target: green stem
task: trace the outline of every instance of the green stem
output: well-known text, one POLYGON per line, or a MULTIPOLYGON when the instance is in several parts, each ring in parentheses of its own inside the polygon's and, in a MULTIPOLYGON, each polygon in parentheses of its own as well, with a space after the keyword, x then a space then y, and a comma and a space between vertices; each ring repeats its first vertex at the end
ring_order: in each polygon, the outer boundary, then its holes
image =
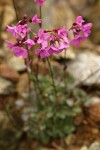
MULTIPOLYGON (((31 89, 32 91, 31 86, 31 82, 30 78, 31 70, 28 66, 27 68, 27 60, 25 58, 25 64, 27 71, 28 78, 29 86, 28 91, 29 95, 29 99, 31 95, 31 89)), ((28 57, 29 57, 29 56, 28 55, 28 57)))
MULTIPOLYGON (((40 19, 42 19, 42 10, 41 6, 39 7, 40 19)), ((42 28, 42 23, 39 24, 40 28, 42 28)))
MULTIPOLYGON (((38 78, 39 70, 39 66, 37 62, 37 67, 36 74, 37 84, 38 82, 38 78)), ((42 19, 42 10, 41 6, 39 7, 40 19, 42 19)), ((42 23, 39 24, 40 28, 42 28, 42 23)), ((38 58, 39 60, 39 57, 38 58)))
POLYGON ((47 59, 48 65, 49 67, 52 80, 52 85, 54 89, 55 95, 56 99, 57 97, 57 90, 56 89, 54 77, 51 65, 48 57, 47 59))
MULTIPOLYGON (((36 71, 36 80, 38 87, 39 89, 39 86, 38 76, 39 72, 39 64, 37 62, 36 71)), ((39 7, 40 19, 42 19, 42 10, 41 6, 39 7)), ((42 23, 39 24, 40 28, 42 28, 42 23)), ((38 58, 39 60, 39 57, 38 58)))
POLYGON ((65 88, 67 91, 66 79, 66 71, 67 67, 66 62, 66 50, 65 48, 64 57, 64 69, 63 67, 64 74, 64 80, 65 88))
MULTIPOLYGON (((37 79, 32 79, 31 81, 30 76, 34 76, 35 78, 35 76, 32 63, 33 61, 32 59, 32 61, 30 65, 30 66, 27 67, 27 61, 25 59, 25 63, 27 71, 29 83, 29 98, 31 98, 32 89, 31 86, 32 81, 34 85, 34 89, 36 94, 36 98, 38 99, 38 89, 37 91, 38 88, 37 83, 37 79)), ((30 59, 30 55, 28 50, 28 62, 30 59)))
POLYGON ((37 75, 35 75, 35 72, 33 66, 32 66, 32 74, 35 78, 33 81, 34 82, 34 87, 36 92, 36 95, 37 95, 37 99, 39 99, 39 94, 42 96, 43 96, 39 85, 39 82, 37 77, 37 75), (38 93, 40 93, 38 94, 38 93), (34 74, 33 73, 34 73, 34 74))
MULTIPOLYGON (((40 94, 42 95, 42 93, 40 87, 38 78, 39 70, 39 64, 37 62, 36 71, 36 84, 38 85, 36 85, 38 89, 40 94)), ((40 19, 42 19, 42 9, 43 8, 39 7, 40 19)), ((40 28, 42 28, 42 23, 39 24, 40 28)), ((38 58, 39 60, 39 57, 38 58)))
MULTIPOLYGON (((36 99, 38 99, 38 89, 37 84, 35 79, 32 79, 34 85, 34 89, 36 94, 36 99)), ((31 73, 32 76, 36 76, 33 74, 33 70, 31 73)))
POLYGON ((13 4, 16 15, 16 21, 18 22, 19 21, 17 9, 16 5, 15 0, 13 0, 13 4))

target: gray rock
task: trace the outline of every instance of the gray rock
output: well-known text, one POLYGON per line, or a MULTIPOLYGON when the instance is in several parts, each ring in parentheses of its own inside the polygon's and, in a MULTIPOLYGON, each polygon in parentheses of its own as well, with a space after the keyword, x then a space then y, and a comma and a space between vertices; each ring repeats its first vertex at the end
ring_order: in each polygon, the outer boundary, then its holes
POLYGON ((15 17, 15 13, 14 9, 12 5, 5 5, 4 10, 4 16, 3 21, 2 28, 5 29, 7 25, 11 23, 13 20, 14 22, 15 17))
POLYGON ((66 27, 69 28, 72 26, 72 22, 74 21, 75 17, 75 12, 74 14, 73 9, 70 8, 69 3, 65 0, 48 0, 44 3, 43 10, 43 27, 49 29, 56 28, 64 26, 68 26, 66 27), (47 13, 48 11, 48 15, 47 13))
POLYGON ((68 64, 68 68, 69 72, 73 75, 76 80, 76 83, 79 83, 84 80, 86 85, 96 84, 100 84, 100 57, 99 55, 89 51, 86 51, 78 53, 76 58, 70 63, 68 64), (91 76, 91 77, 88 76, 92 75, 91 76), (86 78, 88 77, 89 77, 88 79, 86 78), (84 79, 86 79, 88 80, 86 80, 84 79))
POLYGON ((27 73, 25 73, 21 75, 19 81, 16 86, 16 91, 20 94, 18 95, 23 95, 23 94, 27 96, 28 96, 27 93, 28 95, 28 90, 29 88, 28 83, 29 85, 28 77, 27 73))
POLYGON ((92 143, 89 149, 90 150, 100 150, 100 143, 99 142, 95 142, 93 143, 92 143))
POLYGON ((11 92, 13 92, 13 86, 12 82, 9 81, 5 79, 1 78, 0 79, 0 94, 5 94, 3 95, 8 94, 11 92))
POLYGON ((89 149, 85 146, 84 146, 79 150, 87 150, 89 149))
POLYGON ((73 134, 68 135, 65 139, 65 141, 66 145, 70 146, 74 144, 76 140, 76 136, 73 134))
POLYGON ((42 147, 40 148, 38 149, 40 150, 54 150, 56 149, 51 149, 42 147))
POLYGON ((25 70, 26 66, 25 66, 23 58, 19 57, 20 58, 17 58, 14 56, 8 60, 8 65, 15 69, 17 71, 21 71, 25 70))
POLYGON ((2 48, 0 48, 0 58, 4 58, 5 54, 4 56, 4 50, 3 52, 2 48))
POLYGON ((95 104, 100 103, 100 98, 96 96, 95 97, 91 97, 91 104, 95 104))

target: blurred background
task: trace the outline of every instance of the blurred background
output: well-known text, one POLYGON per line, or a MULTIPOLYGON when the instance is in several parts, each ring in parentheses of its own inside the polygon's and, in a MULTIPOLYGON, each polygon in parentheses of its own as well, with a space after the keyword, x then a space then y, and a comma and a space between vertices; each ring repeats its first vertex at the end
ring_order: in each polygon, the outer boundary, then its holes
MULTIPOLYGON (((93 25, 91 34, 87 40, 81 44, 79 48, 76 48, 72 45, 67 52, 66 57, 66 61, 62 52, 59 56, 54 56, 53 62, 54 66, 60 67, 65 61, 68 67, 68 71, 74 76, 75 80, 75 84, 77 84, 84 80, 82 87, 87 93, 87 94, 91 95, 91 104, 95 106, 90 109, 89 113, 95 118, 99 118, 100 123, 100 0, 46 0, 43 6, 42 10, 43 28, 46 29, 50 29, 65 26, 69 29, 77 16, 83 16, 83 17, 87 23, 92 23, 93 25), (94 115, 91 109, 94 110, 94 115), (95 109, 97 111, 95 114, 95 109), (97 106, 98 103, 98 108, 97 106)), ((4 111, 5 105, 8 103, 12 105, 13 102, 18 106, 23 106, 23 98, 27 97, 28 86, 28 77, 26 72, 26 68, 24 62, 22 58, 16 58, 11 54, 4 41, 7 39, 13 41, 12 36, 6 32, 6 25, 16 25, 16 16, 12 0, 0 0, 0 127, 3 127, 0 132, 0 150, 8 150, 8 148, 3 146, 2 142, 2 138, 5 134, 6 142, 10 135, 7 137, 6 133, 9 133, 7 129, 4 134, 3 128, 6 128, 7 122, 7 116, 4 111), (1 134, 3 132, 3 136, 2 134, 1 134)), ((20 20, 26 13, 30 19, 34 14, 39 14, 39 9, 37 4, 32 0, 15 0, 17 11, 18 9, 18 16, 20 20)), ((33 30, 37 31, 39 27, 37 26, 32 27, 33 30)), ((20 117, 16 115, 19 110, 15 111, 12 111, 13 114, 18 117, 20 117)), ((55 149, 59 150, 63 150, 65 149, 60 149, 55 146, 55 149)), ((9 145, 13 145, 9 141, 8 143, 8 147, 10 147, 9 145)), ((43 69, 43 64, 40 64, 42 69, 43 69)), ((27 115, 23 118, 27 120, 27 115)), ((90 150, 98 150, 96 149, 88 149, 90 150)), ((9 150, 13 150, 13 148, 9 149, 9 150)), ((17 147, 16 150, 20 150, 17 147)), ((96 130, 99 134, 100 132, 96 130)), ((98 149, 100 149, 100 144, 98 149)), ((29 111, 24 110, 27 112, 29 111)), ((94 127, 96 129, 98 128, 94 127)), ((35 145, 36 147, 36 142, 35 145)), ((29 150, 31 149, 26 149, 29 150)), ((40 149, 43 150, 45 149, 40 149)))

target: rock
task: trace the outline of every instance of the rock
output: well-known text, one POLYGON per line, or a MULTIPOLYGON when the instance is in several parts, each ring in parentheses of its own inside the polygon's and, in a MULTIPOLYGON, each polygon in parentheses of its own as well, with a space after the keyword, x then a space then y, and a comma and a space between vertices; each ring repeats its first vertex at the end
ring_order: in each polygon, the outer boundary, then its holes
POLYGON ((78 12, 76 11, 82 12, 80 11, 85 9, 87 0, 79 0, 81 1, 73 0, 68 0, 70 4, 74 10, 74 11, 78 12), (80 6, 80 7, 79 8, 79 6, 80 6))
POLYGON ((6 1, 8 0, 0 0, 0 3, 1 5, 10 4, 12 3, 12 0, 6 1))
MULTIPOLYGON (((65 0, 57 0, 57 2, 54 0, 48 0, 44 3, 42 11, 43 15, 42 13, 43 19, 43 28, 50 29, 59 27, 64 26, 70 27, 71 26, 73 21, 75 18, 75 14, 73 13, 73 9, 71 9, 67 1, 65 0), (47 13, 48 11, 48 15, 47 13)), ((19 13, 21 17, 22 15, 23 17, 24 13, 28 14, 29 17, 31 17, 36 13, 38 12, 38 5, 32 1, 22 0, 18 0, 17 3, 18 9, 19 7, 19 13)), ((37 31, 37 27, 38 27, 36 24, 35 28, 37 31)))
POLYGON ((80 147, 78 145, 77 147, 75 146, 71 147, 68 147, 64 150, 68 150, 66 149, 71 150, 80 150, 80 147))
POLYGON ((24 63, 24 59, 20 57, 18 58, 17 58, 13 56, 13 57, 9 59, 7 63, 8 63, 8 65, 15 69, 15 70, 20 72, 25 70, 26 68, 25 64, 24 63))
POLYGON ((100 150, 100 143, 98 142, 94 142, 94 144, 93 142, 89 148, 89 150, 100 150))
POLYGON ((81 82, 81 81, 85 80, 84 83, 86 85, 96 84, 99 85, 100 83, 100 57, 99 55, 89 51, 85 51, 83 52, 79 52, 77 53, 77 57, 72 61, 68 64, 68 69, 69 71, 73 76, 76 80, 76 84, 81 82))
POLYGON ((10 80, 15 82, 19 80, 19 74, 16 72, 18 71, 16 71, 12 68, 5 64, 1 64, 0 67, 0 77, 2 77, 10 80))
POLYGON ((19 100, 16 100, 15 104, 19 109, 19 107, 23 107, 25 104, 25 102, 21 99, 17 99, 19 100))
POLYGON ((39 150, 54 150, 56 149, 45 148, 41 147, 43 148, 39 148, 39 150))
POLYGON ((0 111, 0 128, 2 125, 4 129, 6 127, 9 120, 9 118, 8 118, 6 113, 4 111, 0 111))
POLYGON ((7 32, 3 32, 2 31, 1 36, 3 40, 9 39, 8 38, 7 32))
POLYGON ((65 53, 65 51, 63 51, 58 55, 55 54, 55 56, 54 54, 55 58, 60 59, 58 58, 71 59, 75 59, 76 55, 75 50, 71 47, 67 49, 65 53), (65 54, 66 52, 66 56, 65 54))
POLYGON ((65 139, 65 141, 66 145, 70 146, 74 144, 76 140, 76 138, 74 134, 72 134, 68 135, 65 139))
POLYGON ((79 150, 87 150, 89 149, 85 146, 84 146, 79 150))
POLYGON ((100 98, 96 96, 95 97, 91 97, 91 104, 96 104, 100 103, 100 98))
POLYGON ((99 134, 99 129, 97 128, 93 128, 92 131, 93 134, 99 134))
POLYGON ((59 144, 54 141, 51 142, 53 143, 51 143, 53 148, 55 148, 57 150, 65 150, 62 145, 63 145, 63 143, 61 144, 62 143, 59 144))
POLYGON ((4 58, 4 50, 3 52, 2 48, 0 48, 0 59, 3 58, 4 58))
POLYGON ((0 78, 0 94, 4 94, 2 95, 9 94, 10 92, 14 92, 14 90, 12 82, 9 81, 3 78, 0 78))
POLYGON ((74 15, 73 9, 71 9, 67 1, 65 0, 57 0, 57 2, 54 0, 52 0, 48 1, 50 0, 46 1, 44 4, 43 15, 43 27, 49 29, 61 27, 63 26, 67 26, 67 28, 70 28, 75 18, 75 13, 74 15), (48 16, 47 14, 48 11, 48 16))
POLYGON ((19 94, 22 95, 28 92, 28 85, 29 85, 28 81, 28 77, 27 73, 24 73, 24 74, 20 76, 19 82, 17 84, 16 89, 19 94))
POLYGON ((12 5, 5 5, 4 10, 4 15, 3 20, 2 29, 5 29, 7 25, 9 25, 13 20, 14 22, 15 17, 15 13, 14 9, 12 5))
POLYGON ((70 107, 74 106, 74 102, 73 99, 67 99, 66 102, 69 107, 70 107))
POLYGON ((89 106, 87 112, 88 110, 88 117, 92 119, 90 120, 93 120, 94 124, 96 122, 100 122, 100 103, 98 104, 99 103, 95 104, 89 106))

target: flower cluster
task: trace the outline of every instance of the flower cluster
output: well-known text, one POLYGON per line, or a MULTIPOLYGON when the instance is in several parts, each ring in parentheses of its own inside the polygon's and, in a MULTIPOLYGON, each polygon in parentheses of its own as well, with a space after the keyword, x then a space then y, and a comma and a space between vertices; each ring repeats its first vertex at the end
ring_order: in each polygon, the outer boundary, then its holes
POLYGON ((79 16, 75 19, 77 20, 73 23, 72 30, 74 35, 74 39, 70 42, 72 43, 76 46, 79 46, 80 42, 84 40, 90 35, 91 31, 92 23, 82 24, 85 22, 82 17, 83 16, 79 16))
MULTIPOLYGON (((27 35, 31 33, 29 32, 34 32, 29 28, 28 27, 28 23, 36 23, 38 24, 42 22, 43 21, 36 16, 38 15, 36 15, 32 17, 34 18, 28 19, 26 15, 21 21, 19 21, 17 25, 12 27, 13 26, 7 26, 7 33, 8 31, 11 35, 12 34, 16 41, 17 42, 13 43, 7 40, 6 41, 10 50, 13 51, 16 57, 22 56, 23 58, 27 58, 28 56, 28 51, 36 44, 40 45, 39 46, 39 48, 35 50, 35 54, 40 56, 41 59, 47 57, 49 57, 54 54, 58 54, 64 50, 65 50, 71 45, 69 44, 74 44, 75 46, 79 46, 80 42, 84 40, 90 35, 91 31, 92 24, 90 23, 85 23, 85 22, 81 16, 78 16, 72 26, 68 31, 65 26, 61 28, 58 29, 48 30, 39 29, 38 33, 34 35, 32 39, 26 38, 28 37, 27 35), (71 30, 73 33, 73 39, 70 39, 69 36, 71 30), (27 44, 27 49, 25 48, 26 46, 27 44)), ((34 0, 37 2, 44 2, 44 0, 34 0)))

